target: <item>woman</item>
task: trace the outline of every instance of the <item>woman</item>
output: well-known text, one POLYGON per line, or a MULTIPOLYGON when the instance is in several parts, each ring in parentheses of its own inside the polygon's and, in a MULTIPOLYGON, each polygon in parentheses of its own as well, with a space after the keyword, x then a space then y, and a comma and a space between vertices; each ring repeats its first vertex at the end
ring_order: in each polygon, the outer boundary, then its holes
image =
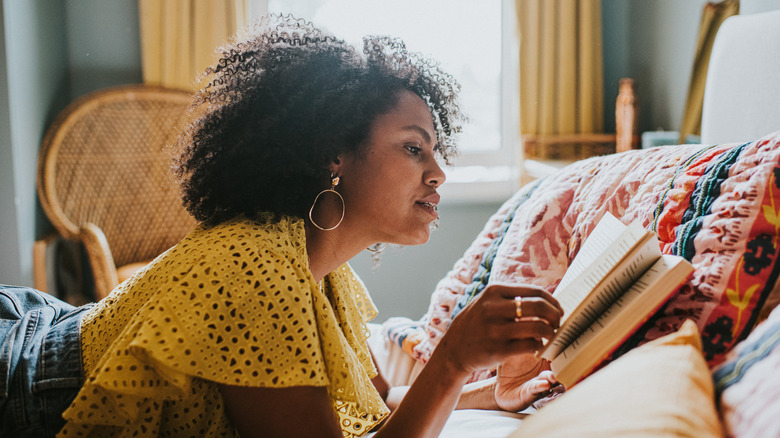
MULTIPOLYGON (((436 436, 459 399, 462 406, 498 406, 492 392, 476 392, 462 398, 464 384, 473 371, 493 366, 512 354, 533 352, 557 326, 562 310, 543 290, 493 285, 455 320, 427 365, 390 416, 384 399, 390 391, 372 363, 365 324, 376 312, 362 284, 346 262, 362 250, 380 242, 413 245, 428 241, 431 223, 437 219, 438 189, 445 177, 436 159, 448 159, 455 151, 452 135, 460 130, 456 83, 433 63, 408 53, 401 42, 386 38, 365 39, 364 55, 306 22, 286 17, 262 22, 248 40, 227 47, 218 65, 209 71, 209 83, 197 96, 199 116, 179 142, 182 151, 173 170, 182 182, 184 204, 202 225, 95 306, 54 313, 50 333, 71 335, 80 325, 80 367, 56 377, 76 383, 78 394, 65 412, 61 436, 216 436, 357 436, 374 429, 378 436, 436 436), (60 328, 58 313, 66 315, 69 329, 60 328)), ((27 308, 64 307, 49 297, 26 290, 14 293, 8 289, 0 294, 15 305, 20 322, 30 313, 18 306, 19 296, 46 302, 27 308)), ((523 407, 550 388, 554 380, 544 376, 520 387, 524 394, 511 402, 513 407, 523 407)), ((41 356, 60 353, 42 341, 41 356)), ((45 425, 47 434, 57 430, 56 419, 45 425)))

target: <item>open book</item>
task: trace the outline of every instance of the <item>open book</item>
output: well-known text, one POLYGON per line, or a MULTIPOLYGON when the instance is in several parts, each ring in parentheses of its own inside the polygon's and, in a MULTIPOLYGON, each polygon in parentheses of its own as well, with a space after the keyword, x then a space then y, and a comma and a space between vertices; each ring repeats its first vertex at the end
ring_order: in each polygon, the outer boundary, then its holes
POLYGON ((594 369, 660 307, 693 271, 693 267, 682 257, 662 254, 655 234, 645 230, 638 222, 627 226, 607 212, 590 234, 554 292, 564 311, 561 324, 554 337, 547 342, 540 356, 551 361, 551 367, 558 381, 570 388, 594 369))

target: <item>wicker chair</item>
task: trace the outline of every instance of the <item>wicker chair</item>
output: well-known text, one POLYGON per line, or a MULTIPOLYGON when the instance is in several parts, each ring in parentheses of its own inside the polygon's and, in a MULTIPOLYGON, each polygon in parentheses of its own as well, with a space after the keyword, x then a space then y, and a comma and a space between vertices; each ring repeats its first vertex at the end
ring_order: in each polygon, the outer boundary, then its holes
POLYGON ((187 92, 140 85, 112 87, 93 93, 74 101, 61 113, 47 132, 41 148, 38 166, 38 192, 44 211, 58 232, 65 238, 79 241, 84 244, 93 273, 96 299, 102 299, 118 284, 181 239, 194 226, 195 221, 182 207, 177 187, 169 172, 169 157, 165 148, 174 141, 185 118, 191 97, 187 92))

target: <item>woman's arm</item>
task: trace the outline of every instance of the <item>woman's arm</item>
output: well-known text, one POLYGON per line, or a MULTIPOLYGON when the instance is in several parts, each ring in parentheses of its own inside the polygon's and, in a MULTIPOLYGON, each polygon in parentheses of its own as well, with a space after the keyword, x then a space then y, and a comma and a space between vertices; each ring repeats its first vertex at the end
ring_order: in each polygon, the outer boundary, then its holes
MULTIPOLYGON (((474 382, 464 385, 455 408, 456 409, 472 409, 495 410, 500 409, 495 398, 495 378, 474 382)), ((397 386, 395 387, 390 387, 385 402, 392 412, 400 405, 401 400, 406 396, 410 386, 397 386)))
POLYGON ((388 419, 378 431, 374 438, 393 437, 434 437, 438 435, 458 400, 463 386, 470 376, 446 361, 442 360, 434 360, 433 356, 420 373, 415 381, 407 390, 405 395, 388 419))
MULTIPOLYGON (((342 432, 325 387, 255 388, 221 385, 219 387, 231 421, 241 437, 273 436, 278 437, 343 437, 342 432)), ((401 387, 403 393, 395 392, 397 399, 388 399, 388 405, 393 409, 400 404, 400 399, 408 392, 407 400, 403 405, 405 411, 391 417, 376 436, 404 437, 437 436, 453 408, 452 403, 457 403, 464 380, 425 377, 428 373, 441 376, 458 375, 450 370, 435 370, 435 362, 433 367, 426 367, 418 378, 429 384, 410 387, 401 387), (439 415, 425 415, 436 411, 439 415), (434 393, 440 397, 430 399, 434 393)))
MULTIPOLYGON (((495 392, 495 378, 474 382, 464 385, 457 403, 455 409, 479 409, 490 410, 501 409, 496 401, 495 392)), ((373 350, 369 346, 369 350, 372 356, 372 359, 378 374, 372 379, 372 382, 390 410, 394 411, 398 406, 409 390, 410 386, 406 385, 402 386, 391 386, 384 377, 373 350)))
POLYGON ((343 438, 342 432, 325 387, 254 388, 220 385, 219 389, 222 395, 226 409, 233 424, 241 437, 284 437, 297 438, 324 437, 343 438))

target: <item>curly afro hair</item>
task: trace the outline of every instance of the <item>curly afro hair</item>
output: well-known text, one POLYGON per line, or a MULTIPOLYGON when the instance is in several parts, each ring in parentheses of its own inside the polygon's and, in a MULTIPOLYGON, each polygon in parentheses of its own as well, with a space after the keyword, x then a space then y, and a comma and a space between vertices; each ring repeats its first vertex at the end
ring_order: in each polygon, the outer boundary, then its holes
POLYGON ((199 221, 216 223, 241 215, 251 218, 262 212, 304 218, 317 193, 329 184, 328 166, 343 152, 359 153, 368 142, 372 121, 395 106, 401 90, 410 90, 422 98, 431 110, 438 141, 437 150, 446 162, 456 153, 454 134, 460 132, 463 119, 457 100, 460 85, 434 62, 408 51, 401 40, 385 37, 365 37, 362 54, 349 44, 315 27, 309 22, 289 16, 268 16, 255 24, 248 39, 225 46, 218 64, 206 71, 207 85, 196 94, 194 108, 198 116, 178 141, 178 155, 173 164, 174 174, 180 179, 184 206, 199 221))

